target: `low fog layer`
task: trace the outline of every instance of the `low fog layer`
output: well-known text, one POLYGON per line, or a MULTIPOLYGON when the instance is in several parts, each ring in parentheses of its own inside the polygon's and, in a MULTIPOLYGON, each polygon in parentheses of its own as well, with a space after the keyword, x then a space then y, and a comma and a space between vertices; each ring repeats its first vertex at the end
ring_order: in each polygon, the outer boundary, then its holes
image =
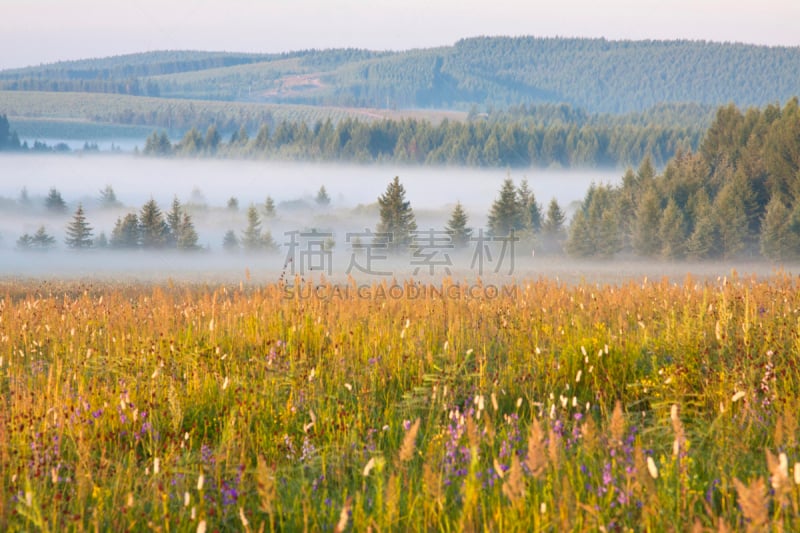
MULTIPOLYGON (((438 279, 449 272, 455 279, 474 280, 476 276, 503 282, 547 275, 569 281, 616 281, 627 275, 681 279, 690 270, 703 278, 729 274, 732 268, 768 276, 773 270, 766 264, 674 264, 631 262, 567 261, 566 257, 532 257, 530 249, 516 248, 513 267, 508 254, 497 269, 502 250, 494 243, 481 269, 472 247, 459 253, 442 249, 438 254, 433 276, 424 260, 407 255, 390 259, 376 259, 369 272, 362 252, 355 254, 346 234, 374 230, 379 222, 377 200, 394 176, 399 176, 414 211, 419 231, 443 231, 456 201, 461 201, 469 217, 469 227, 485 229, 490 208, 505 177, 511 177, 518 186, 524 177, 543 207, 554 197, 569 214, 592 183, 617 183, 621 171, 510 171, 389 166, 351 166, 248 161, 147 159, 124 154, 120 155, 0 156, 0 277, 122 278, 271 281, 300 272, 307 278, 318 279, 321 265, 300 265, 298 252, 309 249, 304 244, 290 253, 291 232, 308 232, 313 228, 331 235, 333 251, 325 257, 322 271, 338 280, 346 279, 348 272, 365 283, 413 277, 422 281, 438 279), (97 249, 78 252, 67 248, 64 235, 79 202, 83 205, 94 235, 110 237, 116 221, 128 213, 138 213, 144 203, 154 198, 165 216, 176 196, 192 218, 202 250, 192 252, 97 249), (231 229, 240 239, 247 224, 247 208, 251 205, 258 206, 262 231, 269 231, 278 248, 273 254, 224 251, 224 234, 231 229), (17 250, 16 241, 24 233, 32 235, 42 226, 57 241, 54 250, 17 250), (68 207, 63 214, 47 212, 43 202, 51 187, 59 190, 68 207), (100 191, 111 185, 121 206, 101 206, 100 191), (331 199, 330 206, 320 207, 314 197, 323 185, 331 199), (266 218, 263 205, 268 196, 275 200, 276 217, 266 218), (29 203, 23 206, 20 201, 21 190, 27 191, 29 203), (238 202, 238 208, 227 205, 232 197, 238 202)), ((319 263, 321 252, 313 257, 319 263)))
POLYGON ((527 178, 539 201, 545 205, 553 196, 563 205, 582 199, 590 183, 617 183, 620 179, 622 171, 607 170, 601 171, 515 170, 451 169, 419 166, 373 165, 355 166, 254 161, 163 159, 136 157, 128 154, 110 155, 7 155, 0 157, 0 197, 16 199, 24 186, 31 196, 45 194, 55 186, 69 203, 96 199, 101 188, 111 184, 123 204, 138 206, 152 197, 161 204, 168 204, 176 194, 183 203, 189 201, 195 188, 200 191, 210 206, 223 206, 231 196, 238 198, 241 207, 252 203, 262 203, 268 194, 277 202, 312 199, 322 184, 328 189, 334 207, 348 207, 374 203, 394 176, 399 176, 407 192, 407 198, 415 209, 441 209, 460 200, 467 209, 480 213, 487 213, 504 178, 510 176, 517 182, 527 178))

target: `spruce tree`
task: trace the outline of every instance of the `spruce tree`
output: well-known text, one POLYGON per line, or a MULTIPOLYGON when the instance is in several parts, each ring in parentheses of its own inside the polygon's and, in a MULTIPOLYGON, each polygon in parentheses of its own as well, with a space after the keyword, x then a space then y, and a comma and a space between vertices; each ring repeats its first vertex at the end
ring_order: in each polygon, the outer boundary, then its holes
POLYGON ((31 242, 34 247, 41 249, 48 249, 54 247, 56 242, 55 238, 49 235, 46 231, 45 226, 40 226, 36 233, 32 236, 31 242))
POLYGON ((681 258, 685 254, 686 236, 685 220, 683 214, 674 199, 670 198, 662 215, 659 227, 659 237, 661 244, 661 255, 668 259, 676 259, 681 258))
POLYGON ((103 208, 111 208, 118 207, 122 204, 118 200, 115 193, 114 189, 108 184, 105 188, 100 191, 100 201, 103 208))
POLYGON ((508 236, 512 231, 518 231, 523 228, 523 216, 517 192, 511 179, 506 177, 499 192, 499 196, 492 205, 488 219, 488 223, 490 231, 493 235, 500 236, 508 236))
POLYGON ((391 241, 386 244, 390 251, 399 251, 409 247, 411 240, 411 232, 416 231, 417 227, 414 214, 409 201, 405 201, 405 190, 397 175, 388 186, 386 192, 378 198, 380 221, 377 227, 377 233, 387 233, 391 235, 391 241))
POLYGON ((595 254, 596 249, 596 245, 584 211, 580 209, 575 214, 570 224, 569 231, 569 235, 565 245, 566 250, 569 255, 576 257, 587 257, 595 254))
POLYGON ((687 256, 693 259, 706 259, 716 257, 720 252, 720 242, 718 218, 713 211, 705 191, 701 189, 693 195, 691 202, 693 205, 693 210, 695 217, 693 230, 686 244, 687 256))
POLYGON ((142 208, 139 215, 140 235, 140 241, 143 248, 160 248, 166 245, 169 234, 169 228, 160 209, 152 197, 142 208))
POLYGON ((543 233, 548 236, 554 238, 561 238, 563 235, 563 227, 566 217, 559 205, 556 198, 552 198, 548 206, 548 209, 545 220, 542 226, 543 233))
POLYGON ((517 191, 519 200, 519 206, 521 210, 522 227, 532 233, 537 233, 541 230, 542 222, 542 216, 541 207, 536 200, 535 195, 529 187, 527 179, 523 179, 517 191))
POLYGON ((546 253, 551 252, 561 252, 566 235, 564 228, 566 216, 560 207, 556 199, 552 198, 548 206, 548 210, 542 225, 542 232, 540 248, 546 253))
POLYGON ((792 231, 791 213, 781 200, 778 195, 774 195, 767 206, 761 225, 760 244, 761 253, 768 258, 775 260, 783 260, 796 258, 799 251, 798 246, 800 242, 797 233, 792 231))
POLYGON ((62 213, 66 211, 67 207, 65 202, 62 197, 60 192, 56 188, 51 188, 45 200, 45 206, 48 211, 55 213, 62 213))
POLYGON ((459 200, 454 208, 446 227, 446 231, 451 235, 451 241, 456 249, 464 248, 468 246, 472 233, 472 229, 467 227, 468 217, 459 200))
POLYGON ((641 198, 639 205, 635 213, 634 232, 632 242, 634 250, 637 254, 648 257, 652 257, 660 253, 662 247, 659 234, 661 213, 658 196, 654 187, 648 187, 641 198))
POLYGON ((194 227, 191 217, 188 213, 184 212, 181 221, 178 227, 178 231, 176 241, 176 247, 181 250, 194 250, 199 248, 198 243, 198 235, 194 227))
POLYGON ((315 199, 318 206, 322 207, 326 207, 330 204, 331 200, 330 196, 328 194, 324 185, 322 185, 319 190, 315 199))
POLYGON ((730 181, 723 186, 714 202, 714 213, 718 218, 718 228, 720 240, 721 252, 725 258, 729 258, 742 250, 745 246, 748 236, 749 227, 747 214, 742 190, 737 187, 734 181, 730 181))
POLYGON ((235 251, 239 249, 239 240, 233 230, 228 230, 225 234, 223 238, 223 249, 229 252, 235 251))
POLYGON ((247 226, 242 235, 241 243, 244 249, 250 251, 256 251, 263 248, 263 243, 261 231, 261 222, 256 207, 252 205, 248 208, 247 215, 247 226))
POLYGON ((182 207, 177 197, 174 197, 170 210, 166 216, 166 222, 168 229, 166 244, 171 247, 177 247, 181 231, 181 226, 183 219, 182 207))
POLYGON ((71 222, 67 227, 66 232, 66 237, 65 242, 69 248, 80 249, 90 248, 93 244, 92 235, 92 229, 86 219, 84 211, 81 204, 79 204, 71 222))
POLYGON ((271 196, 267 196, 265 201, 264 208, 265 218, 269 219, 275 217, 276 213, 275 203, 271 196))
POLYGON ((140 243, 140 238, 141 232, 138 218, 135 213, 130 213, 122 218, 118 218, 112 232, 110 240, 110 245, 114 248, 137 248, 140 243))

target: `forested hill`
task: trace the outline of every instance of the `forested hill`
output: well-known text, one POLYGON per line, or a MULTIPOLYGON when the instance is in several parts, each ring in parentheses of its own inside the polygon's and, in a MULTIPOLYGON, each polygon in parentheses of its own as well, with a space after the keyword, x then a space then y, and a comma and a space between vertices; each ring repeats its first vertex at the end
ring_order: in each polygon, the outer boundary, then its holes
POLYGON ((774 47, 698 41, 611 41, 603 39, 511 37, 479 37, 458 41, 454 46, 398 52, 375 52, 355 49, 298 51, 281 54, 242 54, 199 52, 158 52, 52 64, 0 72, 0 90, 26 90, 110 92, 170 97, 383 108, 489 109, 524 104, 563 103, 592 112, 620 113, 645 110, 659 103, 692 102, 714 106, 732 103, 742 107, 762 106, 786 101, 800 92, 800 47, 774 47))

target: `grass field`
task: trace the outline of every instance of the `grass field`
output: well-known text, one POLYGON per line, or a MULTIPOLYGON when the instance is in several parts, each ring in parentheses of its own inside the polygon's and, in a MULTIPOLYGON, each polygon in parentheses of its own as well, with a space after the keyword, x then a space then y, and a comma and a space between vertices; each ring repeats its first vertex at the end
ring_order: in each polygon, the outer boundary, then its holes
POLYGON ((734 276, 710 281, 654 282, 640 279, 614 285, 564 284, 545 278, 497 288, 460 284, 376 286, 277 284, 127 284, 95 282, 0 282, 0 481, 0 530, 316 531, 479 531, 664 531, 799 530, 800 493, 799 407, 800 292, 793 277, 777 275, 764 281, 734 276))

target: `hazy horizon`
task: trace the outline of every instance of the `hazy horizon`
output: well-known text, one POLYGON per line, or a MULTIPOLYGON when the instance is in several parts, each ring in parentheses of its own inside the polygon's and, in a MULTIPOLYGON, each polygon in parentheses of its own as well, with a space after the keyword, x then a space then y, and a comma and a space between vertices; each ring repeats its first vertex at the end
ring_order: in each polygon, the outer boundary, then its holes
POLYGON ((6 46, 0 46, 0 70, 53 62, 110 56, 157 50, 198 50, 273 53, 304 49, 353 47, 377 50, 401 50, 451 45, 459 39, 483 35, 522 35, 626 39, 685 39, 743 43, 772 46, 800 46, 800 35, 794 22, 800 18, 800 3, 781 0, 768 0, 759 3, 715 0, 675 0, 670 2, 614 0, 600 4, 586 0, 566 0, 555 5, 537 5, 519 0, 499 0, 488 6, 476 0, 441 0, 433 4, 419 0, 410 0, 400 4, 383 0, 377 2, 304 0, 274 3, 239 0, 201 2, 142 0, 135 2, 76 0, 68 3, 54 0, 5 0, 0 28, 6 46))

